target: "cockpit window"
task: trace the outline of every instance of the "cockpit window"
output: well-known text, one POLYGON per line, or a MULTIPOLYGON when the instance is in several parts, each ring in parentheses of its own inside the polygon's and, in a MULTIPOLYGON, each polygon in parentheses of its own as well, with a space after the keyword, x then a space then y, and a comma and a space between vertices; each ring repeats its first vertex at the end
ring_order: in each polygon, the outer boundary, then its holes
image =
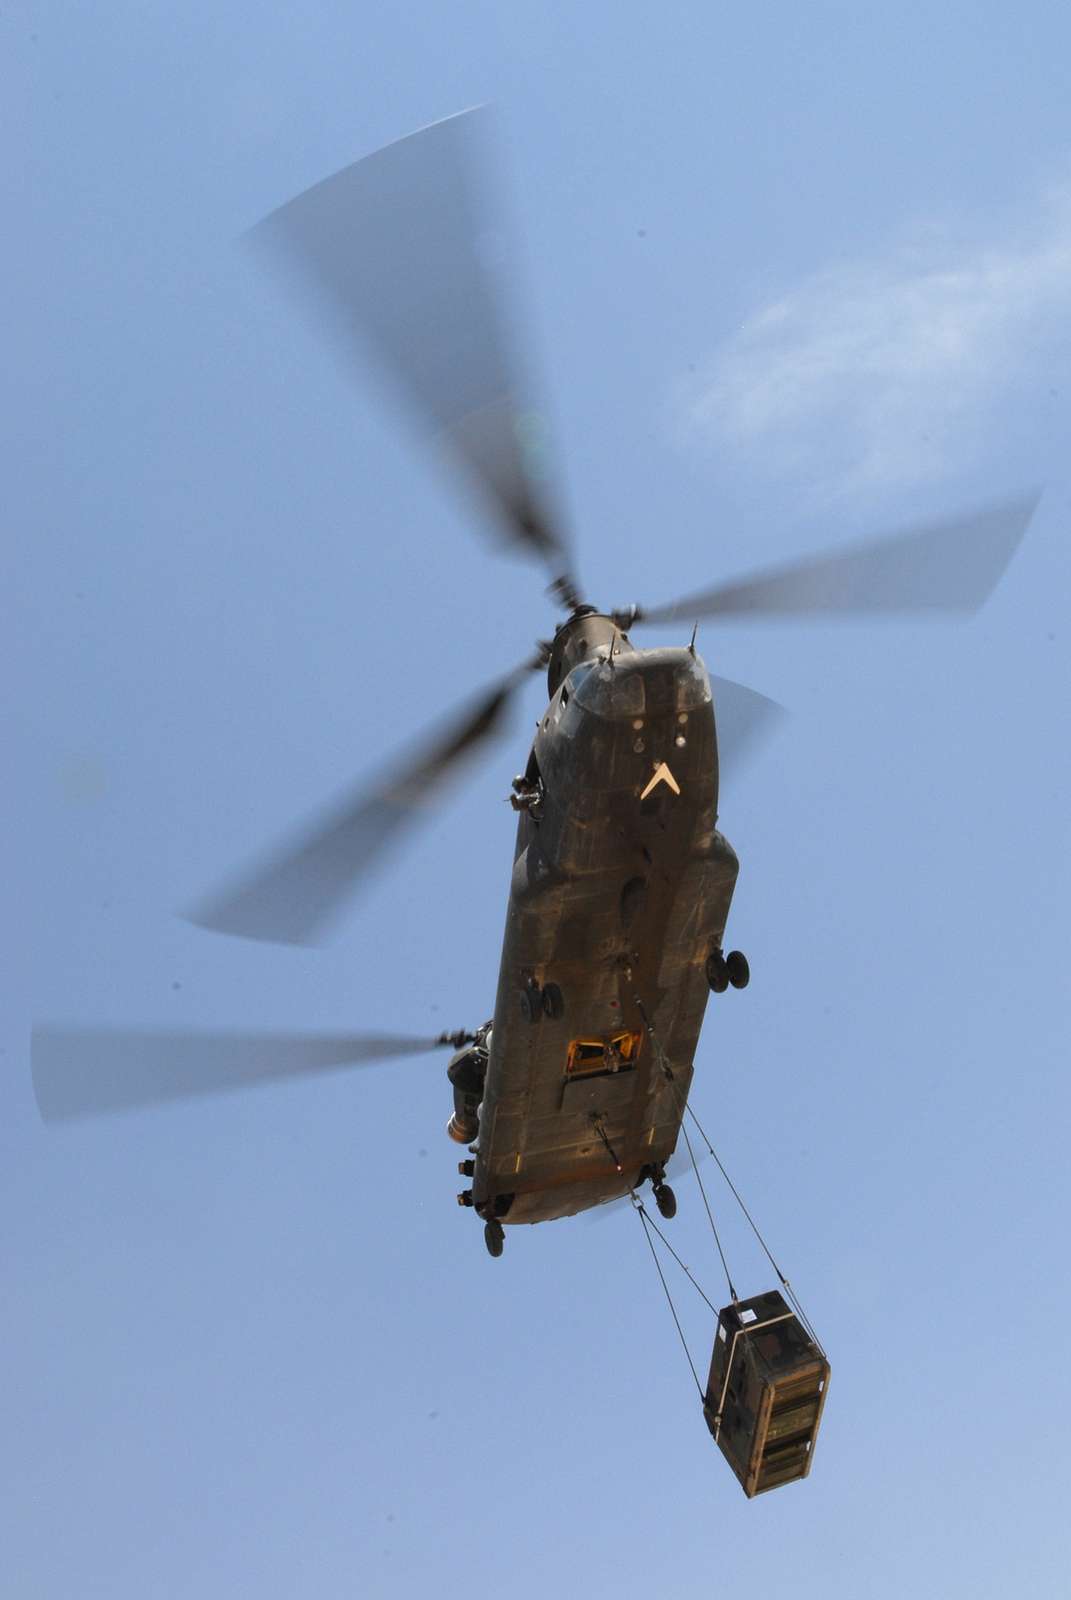
POLYGON ((690 711, 708 703, 712 698, 709 678, 704 665, 698 657, 691 657, 676 668, 675 674, 676 684, 676 703, 678 711, 690 711))
POLYGON ((576 668, 572 674, 577 701, 583 706, 604 716, 642 716, 645 708, 645 691, 643 678, 639 672, 631 671, 620 661, 612 665, 604 660, 585 664, 587 670, 581 680, 576 683, 576 668))
POLYGON ((587 677, 596 665, 595 661, 589 660, 580 663, 571 670, 563 686, 563 694, 566 690, 571 694, 576 694, 587 677))

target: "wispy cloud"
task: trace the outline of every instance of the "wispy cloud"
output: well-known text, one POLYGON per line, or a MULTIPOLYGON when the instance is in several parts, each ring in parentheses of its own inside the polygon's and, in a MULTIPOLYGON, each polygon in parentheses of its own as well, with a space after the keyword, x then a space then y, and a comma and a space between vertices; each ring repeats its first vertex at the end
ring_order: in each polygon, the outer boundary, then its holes
POLYGON ((1046 330, 1071 318, 1071 189, 1048 193, 1031 220, 988 240, 958 238, 938 229, 892 247, 880 257, 825 268, 751 316, 689 383, 683 398, 689 433, 747 463, 753 455, 769 470, 822 482, 825 494, 914 485, 968 464, 984 446, 987 420, 1034 358, 1046 330))

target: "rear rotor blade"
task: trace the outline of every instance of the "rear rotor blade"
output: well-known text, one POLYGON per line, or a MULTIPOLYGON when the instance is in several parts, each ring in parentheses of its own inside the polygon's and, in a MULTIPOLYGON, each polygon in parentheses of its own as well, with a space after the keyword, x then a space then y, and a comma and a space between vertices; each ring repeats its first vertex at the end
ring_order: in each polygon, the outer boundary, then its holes
POLYGON ((339 335, 363 368, 367 346, 374 347, 428 426, 443 438, 491 497, 506 537, 546 562, 554 579, 569 570, 566 540, 554 509, 545 423, 521 395, 502 315, 508 266, 505 232, 492 210, 491 187, 484 171, 489 110, 478 108, 434 124, 350 165, 287 203, 254 228, 249 238, 288 266, 326 321, 333 341, 339 335))
POLYGON ((655 623, 710 617, 899 613, 974 613, 989 596, 1016 550, 1041 496, 1036 492, 968 515, 771 569, 752 578, 708 589, 666 605, 638 610, 634 620, 655 623))
POLYGON ((335 1035, 164 1030, 87 1029, 48 1025, 35 1028, 32 1039, 32 1068, 35 1093, 42 1118, 49 1123, 216 1093, 282 1079, 423 1054, 470 1036, 460 1034, 436 1039, 384 1034, 335 1035))
POLYGON ((464 716, 426 744, 414 759, 376 788, 360 787, 230 885, 184 914, 188 920, 206 928, 255 939, 299 944, 311 942, 359 885, 359 880, 377 866, 395 835, 422 817, 445 780, 452 775, 461 762, 502 729, 506 709, 528 672, 541 663, 538 657, 518 668, 488 692, 464 716))

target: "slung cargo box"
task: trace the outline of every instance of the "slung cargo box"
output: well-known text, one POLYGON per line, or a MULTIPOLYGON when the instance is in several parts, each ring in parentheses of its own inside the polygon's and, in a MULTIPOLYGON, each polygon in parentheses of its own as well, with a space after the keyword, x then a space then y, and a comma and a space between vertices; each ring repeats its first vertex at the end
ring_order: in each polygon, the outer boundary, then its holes
POLYGON ((829 1362, 778 1291, 774 1291, 725 1307, 720 1313, 703 1410, 708 1427, 749 1498, 808 1475, 829 1379, 829 1362))

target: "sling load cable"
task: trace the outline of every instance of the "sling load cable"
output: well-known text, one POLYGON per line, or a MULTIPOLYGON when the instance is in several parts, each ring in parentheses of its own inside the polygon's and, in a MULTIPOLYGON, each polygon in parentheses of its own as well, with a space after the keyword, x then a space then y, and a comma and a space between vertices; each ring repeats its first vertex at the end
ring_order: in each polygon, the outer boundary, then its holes
POLYGON ((662 1048, 660 1040, 638 995, 633 995, 634 1001, 647 1028, 664 1074, 673 1089, 681 1115, 681 1127, 726 1274, 733 1302, 737 1303, 738 1297, 732 1283, 725 1257, 698 1169, 690 1138, 684 1126, 684 1112, 688 1113, 770 1263, 806 1331, 821 1354, 826 1353, 792 1285, 777 1263, 743 1199, 724 1166, 690 1104, 684 1100, 676 1083, 675 1076, 662 1048))
POLYGON ((806 1331, 821 1354, 825 1356, 825 1351, 813 1328, 793 1287, 778 1265, 752 1216, 689 1103, 685 1108, 691 1117, 711 1156, 714 1160, 769 1261, 806 1331))
MULTIPOLYGON (((736 1290, 702 1179, 690 1138, 684 1124, 684 1112, 686 1107, 676 1083, 675 1077, 663 1050, 660 1039, 643 1003, 638 994, 634 994, 633 999, 646 1028, 663 1074, 671 1086, 678 1104, 681 1129, 696 1178, 727 1282, 731 1299, 734 1304, 738 1303, 739 1297, 736 1290)), ((627 975, 631 978, 632 974, 630 969, 627 975)))
MULTIPOLYGON (((700 1382, 675 1305, 651 1237, 652 1227, 709 1308, 717 1315, 717 1310, 688 1268, 650 1217, 635 1189, 630 1184, 628 1191, 634 1208, 638 1213, 652 1257, 676 1327, 688 1364, 701 1399, 705 1402, 705 1394, 700 1382)), ((601 1114, 593 1113, 591 1117, 592 1125, 619 1173, 623 1170, 621 1162, 609 1138, 601 1114)))
POLYGON ((653 1225, 635 1191, 630 1189, 630 1194, 644 1230, 648 1245, 659 1277, 695 1384, 701 1400, 705 1401, 705 1395, 693 1360, 667 1283, 653 1243, 650 1236, 650 1229, 653 1225))

